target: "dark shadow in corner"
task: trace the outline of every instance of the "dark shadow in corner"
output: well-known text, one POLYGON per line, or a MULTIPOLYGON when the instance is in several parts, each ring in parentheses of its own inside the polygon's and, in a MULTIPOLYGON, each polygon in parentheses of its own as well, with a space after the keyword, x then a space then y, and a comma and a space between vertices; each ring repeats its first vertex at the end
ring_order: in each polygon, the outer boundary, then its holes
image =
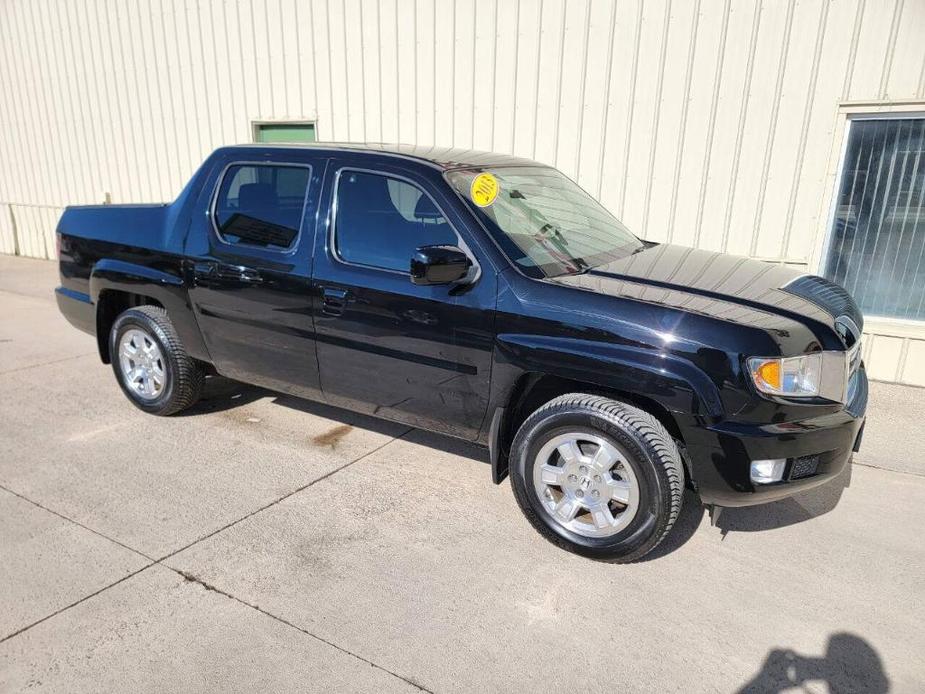
POLYGON ((738 690, 739 694, 759 694, 779 692, 805 686, 808 682, 826 682, 830 694, 862 693, 869 694, 884 694, 889 691, 890 683, 878 652, 864 639, 851 633, 835 633, 830 636, 825 653, 822 657, 805 656, 788 649, 775 649, 770 651, 760 671, 738 690))
POLYGON ((784 527, 805 521, 825 514, 833 510, 839 502, 843 492, 850 484, 852 465, 849 463, 838 477, 821 486, 779 501, 751 507, 731 508, 724 508, 717 523, 724 537, 728 532, 751 532, 769 530, 784 527))

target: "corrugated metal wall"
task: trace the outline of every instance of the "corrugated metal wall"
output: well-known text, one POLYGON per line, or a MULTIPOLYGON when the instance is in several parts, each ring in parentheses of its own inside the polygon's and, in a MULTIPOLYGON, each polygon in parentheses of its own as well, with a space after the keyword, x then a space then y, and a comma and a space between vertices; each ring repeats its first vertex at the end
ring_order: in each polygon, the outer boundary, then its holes
MULTIPOLYGON (((53 223, 61 206, 78 202, 171 200, 208 152, 219 145, 250 140, 252 120, 316 119, 319 139, 410 142, 511 152, 553 164, 572 176, 642 236, 817 268, 845 117, 838 106, 846 102, 907 102, 925 99, 925 2, 918 0, 245 0, 85 1, 3 0, 0 7, 0 251, 45 256, 53 253, 53 223)), ((906 372, 897 358, 880 377, 925 382, 925 372, 906 372)))

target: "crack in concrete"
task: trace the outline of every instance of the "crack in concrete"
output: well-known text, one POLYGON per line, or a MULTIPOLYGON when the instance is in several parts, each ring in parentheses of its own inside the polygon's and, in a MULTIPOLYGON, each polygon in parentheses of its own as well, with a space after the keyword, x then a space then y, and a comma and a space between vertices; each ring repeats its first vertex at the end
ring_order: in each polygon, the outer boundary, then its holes
POLYGON ((906 470, 904 470, 867 463, 852 461, 851 464, 872 469, 888 472, 919 477, 925 477, 925 472, 921 472, 906 470))
POLYGON ((199 585, 207 591, 214 592, 256 611, 343 653, 401 680, 421 691, 430 694, 434 694, 433 690, 428 689, 416 681, 390 670, 356 653, 336 644, 278 616, 225 591, 193 574, 158 562, 158 564, 182 576, 185 581, 199 585))
POLYGON ((152 562, 91 593, 66 606, 63 607, 30 624, 23 627, 1 638, 0 643, 1 644, 66 611, 94 597, 115 586, 120 584, 147 569, 157 564, 157 562, 152 562))
POLYGON ((435 693, 414 680, 397 673, 283 618, 246 601, 212 584, 189 572, 169 566, 164 561, 207 539, 212 537, 312 486, 365 459, 390 444, 401 439, 414 429, 408 428, 400 434, 358 457, 316 478, 304 485, 196 540, 156 560, 146 554, 28 498, 2 485, 0 488, 60 518, 114 543, 149 560, 148 564, 54 612, 5 636, 0 637, 0 644, 19 635, 48 620, 116 586, 154 566, 160 566, 181 576, 185 581, 198 584, 206 590, 219 594, 341 652, 405 682, 420 691, 430 694, 435 693))
POLYGON ((370 451, 314 479, 306 484, 243 516, 197 539, 190 543, 163 556, 155 561, 162 562, 186 550, 195 545, 220 533, 270 508, 349 467, 372 455, 393 442, 401 439, 414 429, 410 428, 370 451))
POLYGON ((155 558, 148 555, 113 538, 63 514, 53 510, 42 504, 29 498, 18 492, 0 483, 0 489, 1 489, 59 518, 75 525, 113 543, 146 559, 153 564, 157 562, 155 558))

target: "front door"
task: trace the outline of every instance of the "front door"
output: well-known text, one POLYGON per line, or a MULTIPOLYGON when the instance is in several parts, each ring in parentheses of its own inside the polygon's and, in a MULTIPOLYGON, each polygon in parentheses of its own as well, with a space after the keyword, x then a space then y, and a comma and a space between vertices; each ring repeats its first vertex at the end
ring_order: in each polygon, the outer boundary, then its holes
POLYGON ((214 365, 222 375, 273 389, 318 398, 320 391, 312 321, 311 274, 311 251, 314 221, 324 168, 324 159, 314 162, 229 162, 220 176, 210 203, 209 216, 195 221, 190 235, 206 241, 190 261, 190 295, 199 325, 214 365))
POLYGON ((350 167, 347 161, 332 160, 325 189, 333 208, 326 233, 317 233, 314 278, 316 293, 315 323, 322 390, 327 401, 394 420, 467 438, 476 438, 487 408, 493 339, 496 275, 456 231, 464 224, 443 211, 449 207, 438 185, 414 176, 414 171, 398 166, 385 166, 374 171, 350 167), (471 284, 420 286, 410 282, 409 263, 416 247, 425 245, 454 245, 472 254, 471 284))

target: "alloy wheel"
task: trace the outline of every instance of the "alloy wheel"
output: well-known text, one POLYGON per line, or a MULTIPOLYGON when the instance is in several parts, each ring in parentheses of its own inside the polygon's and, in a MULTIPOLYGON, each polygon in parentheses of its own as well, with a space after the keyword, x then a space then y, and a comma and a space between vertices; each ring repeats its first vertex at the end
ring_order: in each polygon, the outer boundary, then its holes
POLYGON ((144 400, 154 400, 162 393, 166 384, 166 363, 157 342, 143 330, 133 328, 126 331, 121 337, 118 350, 120 368, 126 384, 134 393, 144 400))
POLYGON ((585 537, 609 537, 623 530, 634 518, 639 506, 639 485, 634 471, 621 450, 602 436, 582 432, 569 432, 550 439, 540 450, 535 461, 533 471, 534 489, 542 505, 552 519, 569 530, 585 537))

